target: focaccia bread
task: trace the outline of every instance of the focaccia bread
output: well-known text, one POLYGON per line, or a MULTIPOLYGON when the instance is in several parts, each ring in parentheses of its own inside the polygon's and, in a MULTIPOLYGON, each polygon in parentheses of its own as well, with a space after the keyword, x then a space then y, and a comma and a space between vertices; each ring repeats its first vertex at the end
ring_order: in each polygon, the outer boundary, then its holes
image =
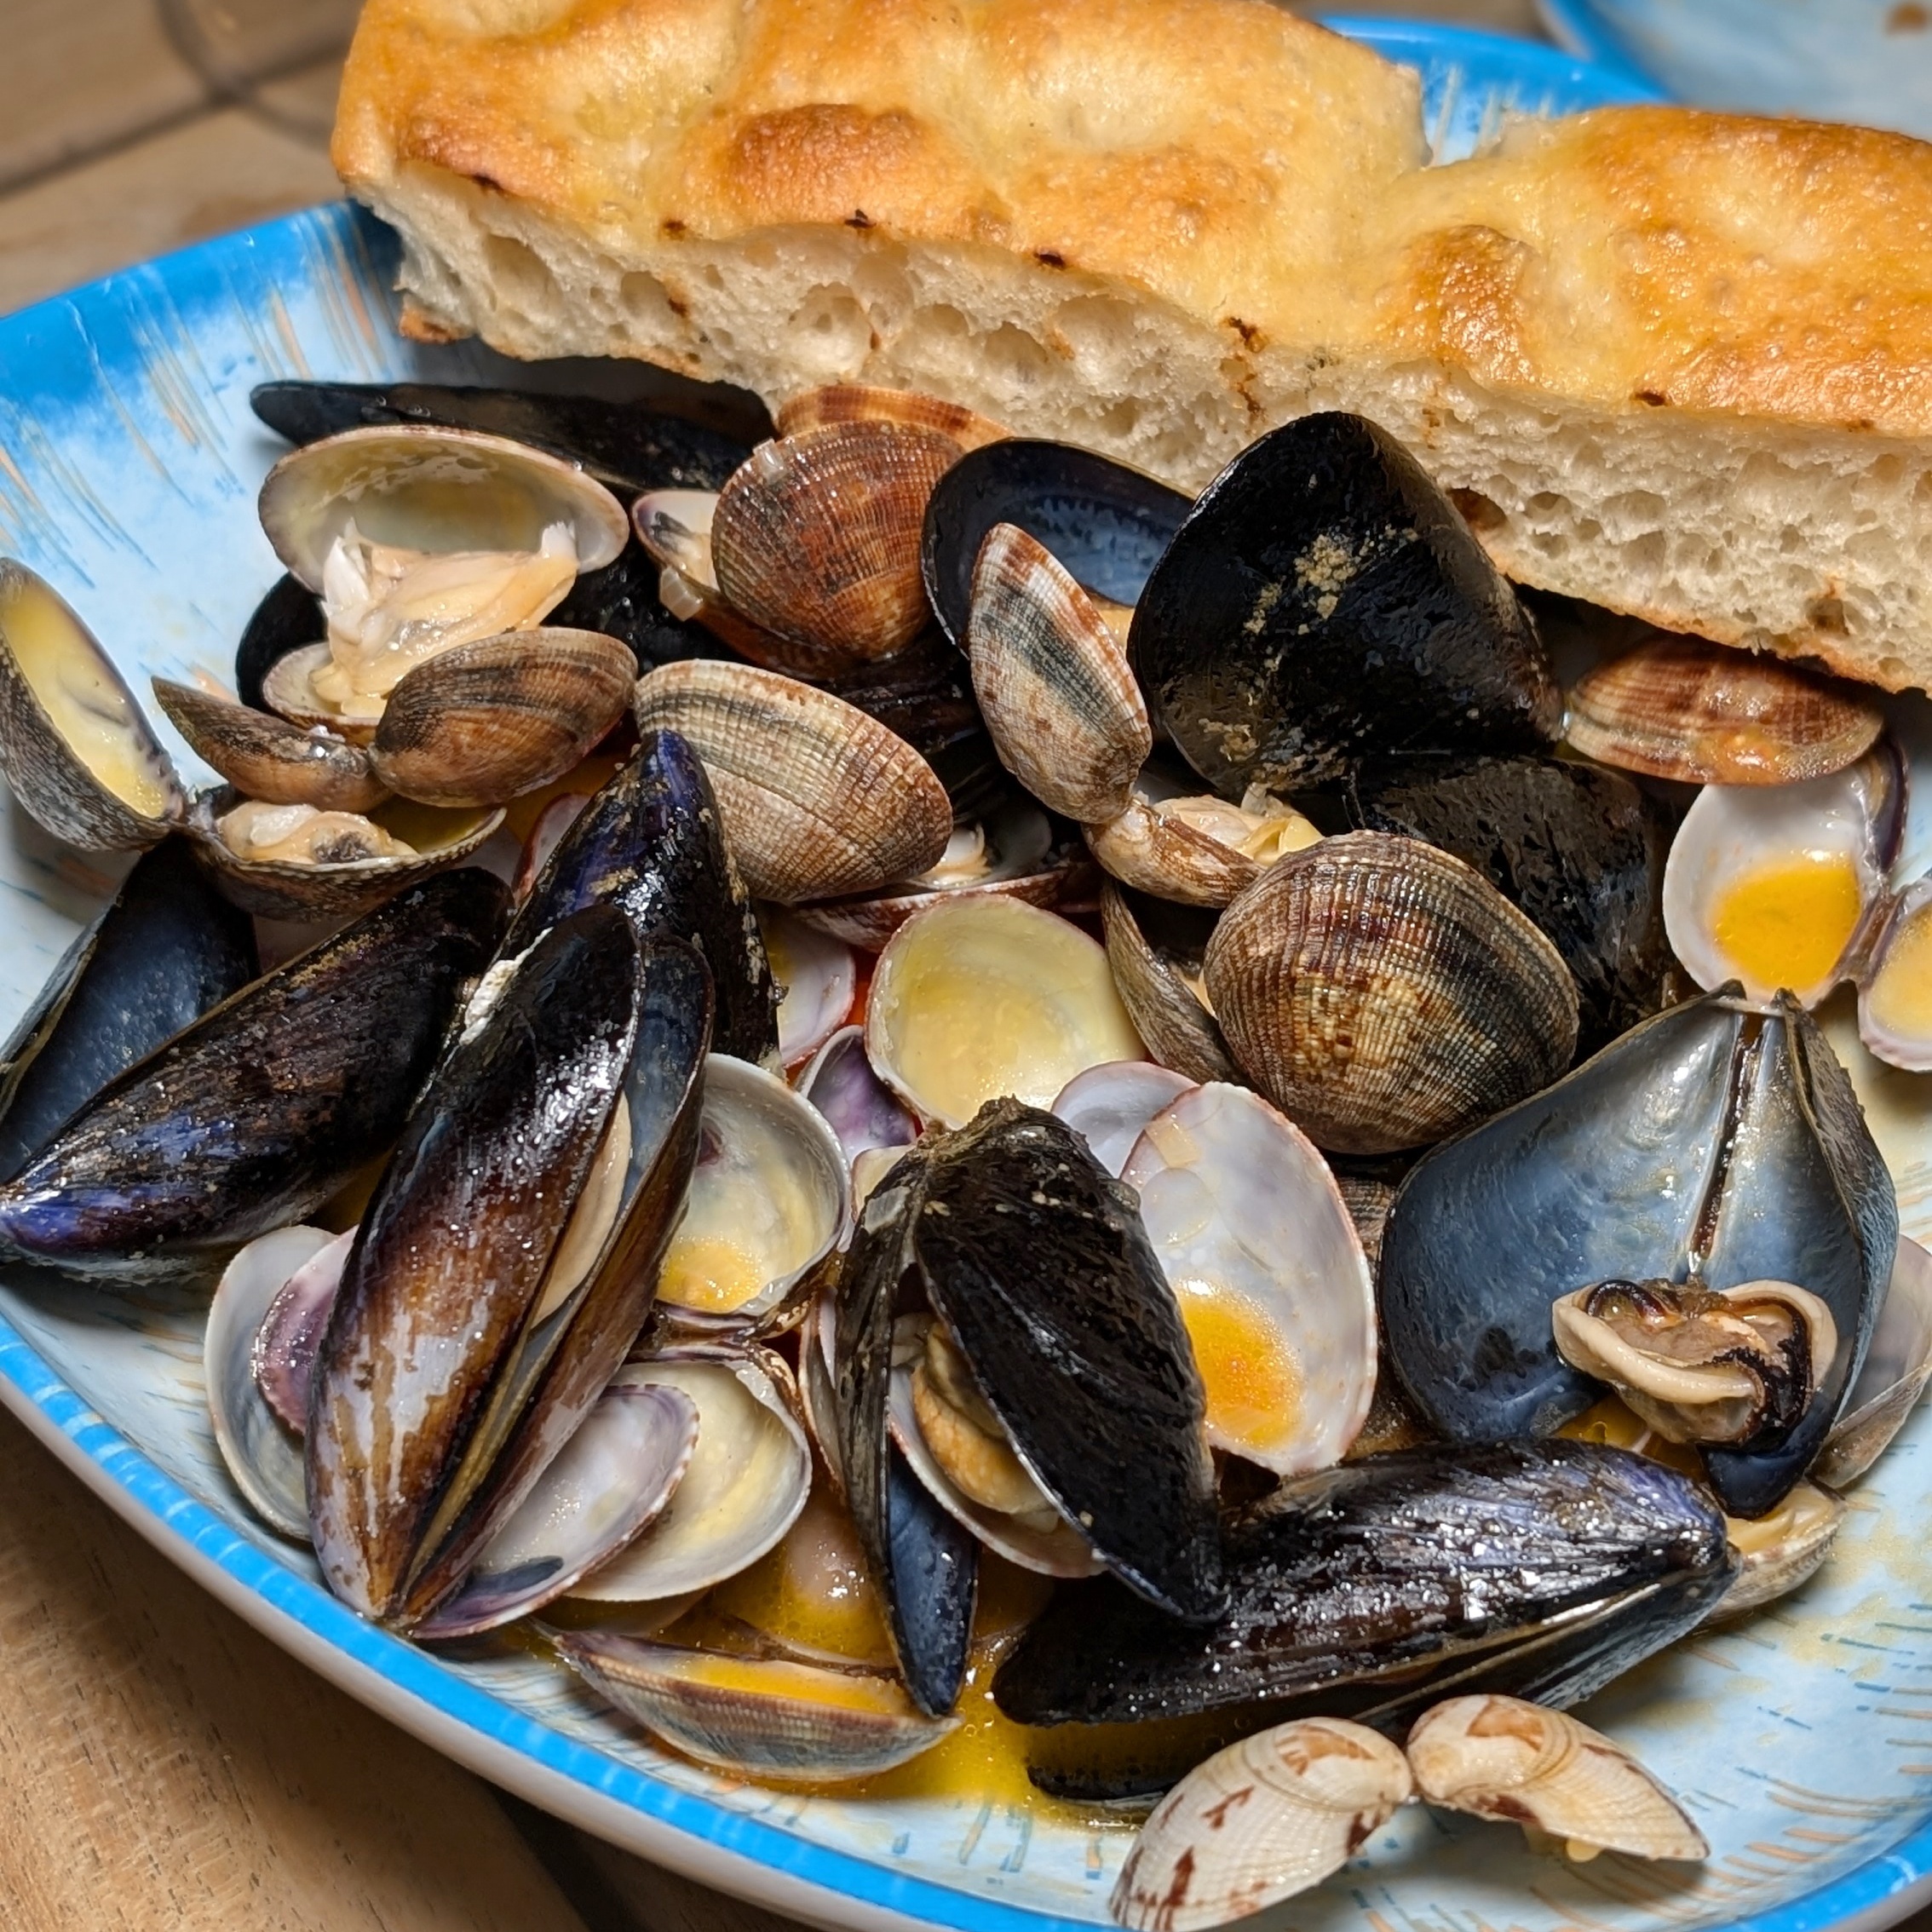
POLYGON ((1314 407, 1359 410, 1414 447, 1512 577, 1723 641, 1809 655, 1892 688, 1932 683, 1932 147, 1894 135, 1642 106, 1515 125, 1481 158, 1429 168, 1414 74, 1260 0, 368 0, 345 74, 334 157, 349 188, 402 232, 408 326, 428 337, 474 333, 515 355, 624 354, 752 388, 773 404, 808 385, 849 379, 929 389, 1030 434, 1076 440, 1193 486, 1265 428, 1314 407))

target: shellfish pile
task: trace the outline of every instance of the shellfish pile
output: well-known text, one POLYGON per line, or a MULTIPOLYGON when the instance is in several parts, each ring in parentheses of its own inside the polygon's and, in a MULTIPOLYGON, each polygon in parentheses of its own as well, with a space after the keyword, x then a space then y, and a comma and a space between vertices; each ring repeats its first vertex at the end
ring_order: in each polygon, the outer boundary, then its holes
POLYGON ((1932 1371, 1932 1256, 1900 1233, 1891 1180, 1812 1007, 1850 981, 1866 1044, 1902 1068, 1932 1068, 1932 747, 1915 711, 1778 664, 1657 635, 1560 674, 1547 637, 1592 619, 1528 607, 1406 450, 1361 418, 1312 416, 1251 445, 1193 503, 1139 474, 917 396, 844 388, 797 397, 756 442, 697 418, 504 392, 280 383, 256 407, 296 444, 262 486, 262 527, 287 571, 247 627, 230 689, 156 679, 158 709, 218 782, 195 790, 107 653, 49 584, 0 561, 0 764, 23 808, 75 846, 141 854, 0 1055, 0 1260, 78 1276, 212 1281, 205 1361, 213 1433, 241 1498, 360 1613, 428 1643, 517 1630, 666 1746, 730 1774, 813 1785, 875 1779, 953 1745, 969 1697, 990 1709, 1048 1797, 1153 1808, 1114 1893, 1124 1924, 1184 1932, 1319 1883, 1408 1799, 1521 1821, 1573 1855, 1703 1856, 1702 1835, 1667 1792, 1565 1710, 1707 1619, 1738 1616, 1803 1581, 1932 1371), (263 973, 256 919, 306 922, 300 949, 263 973), (1239 1792, 1246 1829, 1201 1822, 1239 1792))

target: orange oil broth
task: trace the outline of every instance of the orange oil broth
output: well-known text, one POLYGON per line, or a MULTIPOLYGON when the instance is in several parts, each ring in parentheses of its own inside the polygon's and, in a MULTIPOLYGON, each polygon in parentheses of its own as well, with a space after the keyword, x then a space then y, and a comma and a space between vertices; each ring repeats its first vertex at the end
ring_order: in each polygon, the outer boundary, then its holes
POLYGON ((559 797, 573 793, 588 797, 601 790, 618 768, 622 760, 615 756, 595 751, 562 776, 548 785, 509 802, 505 807, 504 829, 520 843, 526 842, 543 811, 559 797))
POLYGON ((1670 1441, 1659 1435, 1615 1395, 1608 1395, 1560 1427, 1555 1432, 1559 1436, 1629 1450, 1702 1481, 1704 1471, 1700 1458, 1692 1447, 1670 1441))
POLYGON ((1231 1446, 1263 1453, 1290 1440, 1297 1426, 1302 1384, 1297 1363, 1260 1311, 1249 1298, 1214 1284, 1184 1280, 1176 1285, 1180 1308, 1205 1389, 1208 1423, 1216 1440, 1226 1439, 1231 1446))
POLYGON ((1869 1016, 1875 1025, 1896 1033, 1923 1037, 1932 1032, 1932 905, 1922 905, 1909 916, 1907 922, 1895 930, 1886 948, 1883 969, 1865 989, 1869 1016))
POLYGON ((1860 877, 1849 855, 1813 852, 1757 867, 1730 883, 1717 902, 1711 929, 1719 948, 1753 992, 1767 994, 1781 987, 1801 991, 1816 986, 1831 972, 1851 936, 1862 910, 1860 877))

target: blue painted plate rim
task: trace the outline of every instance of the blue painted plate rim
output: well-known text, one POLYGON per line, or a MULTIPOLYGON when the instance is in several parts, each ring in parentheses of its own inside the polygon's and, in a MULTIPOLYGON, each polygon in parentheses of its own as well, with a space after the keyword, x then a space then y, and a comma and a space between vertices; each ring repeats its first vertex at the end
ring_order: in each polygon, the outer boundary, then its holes
MULTIPOLYGON (((366 1702, 377 1689, 388 1715, 414 1728, 503 1781, 513 1760, 546 1775, 526 1793, 543 1803, 561 1784, 592 1809, 616 1807, 704 1848, 729 1867, 702 1874, 779 1909, 831 1915, 853 1903, 870 1923, 911 1920, 972 1932, 1091 1932, 1082 1922, 935 1883, 817 1843, 665 1784, 512 1709, 417 1647, 373 1626, 232 1528, 118 1432, 62 1379, 11 1324, 0 1318, 0 1398, 137 1529, 243 1613, 285 1642, 292 1632, 348 1663, 366 1702)), ((1322 16, 1325 23, 1400 60, 1430 56, 1515 72, 1527 86, 1588 89, 1604 102, 1663 99, 1654 84, 1617 58, 1600 61, 1481 30, 1344 14, 1322 16)), ((1875 1932, 1918 1902, 1932 1885, 1932 1815, 1914 1833, 1861 1866, 1779 1908, 1734 1921, 1723 1932, 1815 1932, 1831 1925, 1875 1932)), ((127 272, 177 275, 302 218, 297 215, 171 252, 127 272)), ((0 320, 6 334, 27 341, 70 297, 60 295, 0 320)), ((107 276, 87 292, 112 301, 117 276, 107 276)))

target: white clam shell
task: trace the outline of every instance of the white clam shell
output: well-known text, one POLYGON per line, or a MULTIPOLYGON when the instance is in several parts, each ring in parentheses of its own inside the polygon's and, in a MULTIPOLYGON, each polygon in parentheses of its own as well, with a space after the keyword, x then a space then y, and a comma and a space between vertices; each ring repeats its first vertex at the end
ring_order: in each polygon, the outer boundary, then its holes
POLYGON ((1050 1111, 1084 1137, 1095 1159, 1118 1179, 1147 1123, 1196 1084, 1183 1074, 1149 1061, 1107 1063, 1076 1076, 1055 1099, 1050 1111))
POLYGON ((1643 1858, 1697 1860, 1710 1855, 1705 1838, 1672 1797, 1614 1742, 1566 1714, 1509 1697, 1477 1695, 1451 1699, 1427 1711, 1412 1729, 1406 1747, 1417 1791, 1429 1803, 1538 1828, 1572 1846, 1621 1852, 1643 1858))
POLYGON ((1814 1481, 1837 1489, 1864 1475, 1900 1429, 1932 1377, 1932 1252, 1911 1238, 1901 1236, 1889 1288, 1860 1372, 1811 1473, 1814 1481))
POLYGON ((1125 1860, 1109 1904, 1115 1921, 1138 1932, 1193 1932, 1249 1916, 1318 1883, 1341 1866, 1412 1792, 1411 1768, 1401 1751, 1376 1732, 1344 1720, 1317 1717, 1285 1723, 1225 1748, 1201 1763, 1170 1792, 1145 1823, 1125 1860))
POLYGON ((1728 1535, 1744 1559, 1735 1578, 1704 1621, 1721 1623, 1749 1613, 1799 1587, 1818 1571, 1828 1555, 1846 1515, 1845 1503, 1811 1481, 1797 1484, 1775 1510, 1761 1519, 1726 1521, 1728 1535))
POLYGON ((780 1058, 788 1068, 812 1055, 844 1025, 854 1004, 857 985, 857 958, 850 946, 771 906, 759 908, 759 923, 773 975, 781 995, 777 1019, 780 1058))

